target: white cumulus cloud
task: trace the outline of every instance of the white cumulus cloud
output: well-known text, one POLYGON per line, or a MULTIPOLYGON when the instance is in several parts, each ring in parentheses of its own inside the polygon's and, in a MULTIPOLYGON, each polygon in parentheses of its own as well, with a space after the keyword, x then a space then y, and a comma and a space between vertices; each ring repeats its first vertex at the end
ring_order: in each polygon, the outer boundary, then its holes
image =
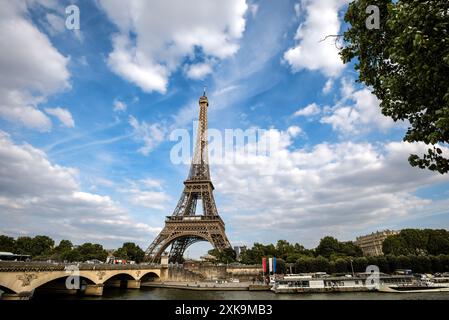
POLYGON ((394 122, 391 118, 384 116, 381 112, 379 100, 366 87, 358 90, 355 89, 351 83, 351 79, 342 78, 340 93, 342 97, 340 101, 334 106, 326 110, 326 114, 321 118, 321 122, 332 125, 333 129, 344 134, 351 134, 364 133, 374 129, 380 130, 384 132, 394 126, 394 122))
MULTIPOLYGON (((112 38, 113 49, 108 58, 108 62, 111 69, 120 76, 138 86, 146 92, 157 91, 162 93, 166 92, 170 75, 179 68, 185 59, 192 61, 198 58, 209 58, 223 59, 234 55, 239 48, 238 41, 242 36, 245 28, 245 14, 248 8, 245 0, 195 0, 186 2, 181 0, 157 1, 133 0, 128 1, 114 0, 99 0, 100 6, 119 30, 112 38), (199 49, 201 56, 195 57, 199 49)), ((200 78, 211 71, 193 66, 190 75, 194 78, 200 78)), ((198 63, 185 62, 189 65, 198 63)))
POLYGON ((325 75, 331 77, 338 76, 345 67, 338 54, 339 51, 335 45, 335 38, 329 38, 323 41, 327 36, 339 34, 341 23, 338 13, 342 6, 349 2, 348 0, 301 0, 301 6, 295 6, 295 13, 305 13, 304 21, 300 24, 295 35, 296 45, 288 50, 284 53, 284 60, 290 65, 292 72, 298 72, 305 69, 315 71, 320 71, 325 75))
POLYGON ((302 116, 306 117, 316 115, 320 113, 321 112, 321 108, 315 103, 311 103, 313 104, 310 104, 304 108, 300 109, 294 113, 294 115, 295 117, 302 116))
POLYGON ((127 181, 127 186, 119 188, 118 191, 126 195, 126 199, 134 206, 148 208, 158 210, 166 210, 170 200, 172 200, 170 196, 163 190, 163 182, 156 179, 147 178, 136 181, 127 181))
POLYGON ((118 246, 122 241, 137 241, 148 243, 160 229, 141 223, 136 223, 130 216, 128 212, 108 196, 85 192, 80 187, 77 169, 61 166, 51 163, 46 154, 42 151, 28 144, 16 145, 5 132, 0 131, 0 233, 16 236, 28 234, 32 235, 43 234, 59 239, 69 239, 77 243, 89 241, 98 241, 106 245, 118 246))
POLYGON ((146 156, 152 151, 161 143, 165 140, 166 136, 166 129, 160 124, 156 123, 150 124, 144 121, 140 122, 134 117, 130 115, 129 120, 129 124, 132 125, 134 138, 136 141, 143 142, 144 146, 140 147, 138 151, 142 154, 146 156))
POLYGON ((325 85, 322 90, 323 94, 325 95, 329 94, 333 87, 334 83, 334 80, 335 79, 331 78, 326 81, 325 85))
MULTIPOLYGON (((242 240, 250 243, 263 239, 264 243, 281 239, 300 242, 314 247, 322 236, 330 234, 345 239, 352 239, 363 230, 367 228, 381 228, 390 224, 398 224, 409 219, 440 213, 449 205, 448 200, 433 200, 417 196, 417 189, 436 185, 442 182, 449 182, 449 177, 411 167, 406 160, 411 153, 424 153, 428 147, 422 143, 389 142, 381 144, 344 142, 340 143, 321 143, 311 147, 295 148, 288 129, 285 133, 272 128, 271 138, 280 140, 272 144, 276 149, 271 151, 269 155, 253 155, 252 163, 217 165, 213 166, 213 176, 217 194, 221 196, 220 211, 228 226, 232 226, 234 241, 242 240)), ((248 145, 237 151, 243 154, 252 145, 248 145)), ((445 153, 449 156, 449 149, 443 148, 445 153)))
POLYGON ((37 106, 44 102, 48 96, 70 87, 69 79, 70 75, 67 66, 69 59, 65 57, 54 48, 46 35, 39 31, 32 23, 27 16, 28 12, 27 2, 21 1, 2 1, 2 9, 0 13, 0 61, 0 116, 10 121, 19 123, 27 127, 41 131, 49 131, 51 127, 51 121, 37 106))
POLYGON ((50 115, 54 116, 59 119, 59 121, 65 125, 66 127, 73 128, 75 127, 75 123, 73 119, 72 114, 67 109, 63 109, 58 107, 59 108, 45 108, 45 112, 50 115))
POLYGON ((187 67, 186 74, 189 78, 199 80, 204 79, 204 77, 211 73, 212 73, 212 68, 210 64, 208 63, 201 63, 197 64, 191 65, 187 67))

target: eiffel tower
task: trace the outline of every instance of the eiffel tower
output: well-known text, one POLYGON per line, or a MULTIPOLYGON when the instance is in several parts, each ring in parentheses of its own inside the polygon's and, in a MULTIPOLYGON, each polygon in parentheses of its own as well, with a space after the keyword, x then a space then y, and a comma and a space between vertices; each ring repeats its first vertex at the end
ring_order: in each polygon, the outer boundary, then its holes
POLYGON ((208 155, 207 128, 207 109, 209 105, 205 89, 203 95, 199 100, 199 105, 200 109, 195 150, 187 180, 184 183, 184 190, 172 215, 166 217, 165 226, 146 251, 146 257, 149 262, 158 262, 162 254, 171 243, 169 261, 175 263, 175 262, 182 263, 185 250, 194 243, 201 241, 207 241, 212 244, 214 248, 220 251, 226 248, 231 248, 230 243, 225 233, 225 225, 218 213, 213 195, 214 186, 210 178, 208 155), (196 215, 196 207, 198 199, 202 200, 203 215, 196 215))

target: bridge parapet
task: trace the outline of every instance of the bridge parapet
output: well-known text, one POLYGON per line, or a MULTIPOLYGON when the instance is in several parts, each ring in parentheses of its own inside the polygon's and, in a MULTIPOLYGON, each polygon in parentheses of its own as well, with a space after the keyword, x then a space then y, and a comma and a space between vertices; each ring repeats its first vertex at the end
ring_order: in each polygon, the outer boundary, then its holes
POLYGON ((76 266, 80 270, 92 270, 90 271, 99 270, 138 270, 157 269, 161 268, 161 264, 137 264, 133 265, 129 264, 124 265, 116 264, 97 264, 75 263, 60 263, 26 262, 4 262, 0 261, 0 272, 19 272, 21 271, 26 272, 31 271, 35 272, 46 271, 65 271, 69 267, 76 266))
POLYGON ((154 273, 160 280, 165 280, 168 274, 167 269, 157 264, 116 265, 110 264, 64 264, 58 263, 54 264, 34 262, 0 262, 0 287, 11 291, 16 294, 21 295, 27 294, 32 296, 34 290, 54 280, 70 277, 80 277, 84 281, 88 281, 87 285, 86 294, 94 293, 100 294, 105 283, 112 278, 112 281, 117 281, 115 276, 121 276, 123 281, 123 275, 129 277, 126 279, 129 288, 136 288, 140 286, 140 281, 148 275, 154 273))

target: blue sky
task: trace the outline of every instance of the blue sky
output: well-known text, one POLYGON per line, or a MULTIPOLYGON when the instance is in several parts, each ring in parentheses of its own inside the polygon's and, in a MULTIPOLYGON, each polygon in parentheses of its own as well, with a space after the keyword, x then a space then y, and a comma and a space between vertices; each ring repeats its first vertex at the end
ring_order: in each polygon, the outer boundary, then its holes
MULTIPOLYGON (((171 214, 181 193, 189 167, 172 163, 169 152, 178 141, 170 141, 170 133, 178 128, 191 131, 198 112, 198 99, 206 85, 210 103, 209 126, 217 130, 258 128, 269 130, 270 137, 281 143, 271 156, 254 158, 257 164, 248 165, 232 164, 211 166, 218 208, 232 244, 270 243, 282 238, 312 247, 325 235, 333 235, 342 240, 352 240, 359 235, 387 228, 420 227, 449 228, 448 177, 408 167, 407 157, 411 153, 422 153, 427 146, 401 142, 407 125, 393 122, 380 114, 377 100, 366 87, 355 82, 357 75, 352 64, 342 65, 332 39, 320 42, 327 34, 339 34, 345 27, 341 19, 347 5, 346 0, 256 1, 150 1, 68 1, 34 0, 11 2, 2 0, 0 71, 0 142, 0 233, 12 236, 46 234, 58 240, 66 238, 76 243, 95 240, 112 249, 125 241, 134 241, 146 248, 163 226, 164 216, 171 214), (69 30, 65 27, 66 7, 73 3, 80 9, 80 30, 69 30), (273 162, 278 165, 275 174, 266 173, 273 162)), ((197 244, 187 253, 195 257, 209 248, 209 244, 197 244)))

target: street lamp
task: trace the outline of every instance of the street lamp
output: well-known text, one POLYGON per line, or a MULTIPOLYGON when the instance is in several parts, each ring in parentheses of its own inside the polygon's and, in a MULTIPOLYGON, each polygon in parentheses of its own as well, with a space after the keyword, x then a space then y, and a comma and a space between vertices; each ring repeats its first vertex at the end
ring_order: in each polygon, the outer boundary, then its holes
POLYGON ((352 273, 353 277, 355 276, 354 271, 353 265, 353 261, 351 258, 350 260, 352 273))

